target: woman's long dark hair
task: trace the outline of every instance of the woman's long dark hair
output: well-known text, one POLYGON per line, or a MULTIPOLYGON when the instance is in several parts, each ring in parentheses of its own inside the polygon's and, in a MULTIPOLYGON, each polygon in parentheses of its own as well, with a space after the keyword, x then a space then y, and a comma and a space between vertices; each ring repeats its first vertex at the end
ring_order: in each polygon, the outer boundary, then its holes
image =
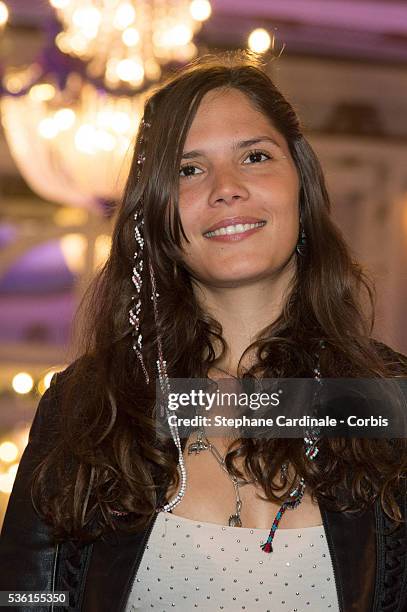
MULTIPOLYGON (((246 51, 202 57, 171 77, 147 100, 144 117, 150 127, 141 126, 123 199, 116 216, 110 257, 90 288, 81 309, 80 356, 60 377, 48 393, 56 395, 60 433, 34 475, 33 498, 43 517, 53 525, 56 538, 92 538, 119 524, 111 510, 122 510, 129 513, 123 529, 139 530, 152 520, 160 492, 178 483, 177 454, 173 441, 155 436, 155 365, 157 357, 157 333, 151 305, 151 288, 148 274, 144 274, 142 293, 143 356, 152 379, 148 386, 132 347, 132 332, 128 316, 134 290, 131 279, 135 253, 134 214, 139 210, 144 216, 144 271, 153 264, 159 291, 159 325, 169 377, 204 377, 221 356, 214 347, 226 348, 220 324, 201 309, 194 296, 191 279, 182 264, 181 240, 184 235, 178 212, 179 165, 186 136, 204 94, 216 88, 234 88, 245 94, 285 137, 300 178, 300 211, 307 238, 306 255, 297 258, 297 272, 290 294, 278 319, 261 331, 254 345, 258 361, 246 375, 273 377, 312 377, 319 340, 327 344, 320 357, 323 377, 381 377, 407 375, 407 361, 370 339, 374 316, 374 293, 360 266, 354 262, 339 231, 330 218, 330 203, 319 161, 303 134, 294 110, 267 75, 263 66, 246 51), (137 160, 141 151, 146 155, 142 173, 139 178, 137 160), (361 302, 368 306, 369 315, 362 314, 361 302)), ((228 453, 227 464, 238 476, 233 459, 243 458, 247 476, 257 478, 267 499, 280 503, 284 496, 273 482, 283 462, 289 460, 298 474, 304 476, 314 498, 336 509, 351 512, 364 509, 379 496, 385 512, 396 521, 402 519, 395 496, 406 471, 406 440, 324 438, 316 462, 310 463, 304 456, 302 439, 244 439, 228 453)))

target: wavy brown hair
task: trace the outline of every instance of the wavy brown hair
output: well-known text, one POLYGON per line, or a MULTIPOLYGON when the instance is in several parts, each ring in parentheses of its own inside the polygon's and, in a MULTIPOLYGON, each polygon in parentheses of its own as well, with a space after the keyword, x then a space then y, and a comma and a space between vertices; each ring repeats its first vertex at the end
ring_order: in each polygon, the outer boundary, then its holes
MULTIPOLYGON (((151 289, 148 273, 143 275, 142 308, 143 357, 152 379, 148 386, 132 348, 132 331, 128 316, 134 290, 131 279, 135 253, 134 214, 140 210, 144 219, 144 271, 152 263, 159 288, 159 325, 169 377, 206 377, 210 368, 219 361, 227 348, 220 323, 203 311, 194 296, 192 280, 182 263, 181 239, 184 234, 178 211, 179 166, 186 136, 204 94, 216 88, 234 88, 244 93, 255 107, 265 115, 286 140, 300 178, 300 212, 308 240, 306 254, 297 258, 297 274, 279 318, 262 330, 250 348, 255 349, 258 362, 243 376, 288 377, 312 377, 316 352, 322 338, 327 346, 321 354, 321 372, 324 377, 387 377, 407 375, 407 359, 371 339, 374 316, 374 292, 362 270, 352 257, 330 214, 330 203, 319 161, 303 133, 295 111, 269 77, 264 66, 247 52, 233 52, 204 56, 168 78, 146 101, 144 120, 152 126, 141 125, 124 195, 115 217, 111 252, 106 264, 94 280, 79 311, 80 356, 52 385, 47 396, 56 399, 58 433, 38 466, 33 483, 33 499, 43 518, 52 524, 56 538, 95 538, 110 527, 136 531, 146 526, 168 486, 179 484, 178 454, 173 441, 155 434, 155 365, 157 357, 157 332, 150 301, 151 289), (127 521, 117 521, 111 510, 129 512, 127 521), (147 156, 139 178, 137 160, 142 152, 147 156)), ((352 512, 362 510, 379 497, 386 513, 397 522, 402 519, 396 497, 406 473, 406 440, 323 438, 316 461, 310 463, 304 456, 302 439, 249 439, 234 442, 227 455, 227 467, 240 477, 234 459, 243 457, 246 475, 257 478, 268 501, 282 502, 284 495, 273 483, 283 461, 289 460, 298 475, 304 476, 314 499, 335 509, 352 512)))

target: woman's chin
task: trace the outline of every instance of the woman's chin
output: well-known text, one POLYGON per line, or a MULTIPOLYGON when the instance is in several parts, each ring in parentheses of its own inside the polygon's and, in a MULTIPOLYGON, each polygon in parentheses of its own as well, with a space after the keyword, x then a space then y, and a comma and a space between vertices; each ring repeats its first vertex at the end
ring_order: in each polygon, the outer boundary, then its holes
POLYGON ((247 285, 263 280, 270 279, 273 277, 273 270, 264 268, 252 270, 236 270, 236 271, 225 268, 219 270, 219 274, 215 274, 212 270, 210 275, 206 275, 203 281, 206 284, 218 287, 235 287, 247 285))

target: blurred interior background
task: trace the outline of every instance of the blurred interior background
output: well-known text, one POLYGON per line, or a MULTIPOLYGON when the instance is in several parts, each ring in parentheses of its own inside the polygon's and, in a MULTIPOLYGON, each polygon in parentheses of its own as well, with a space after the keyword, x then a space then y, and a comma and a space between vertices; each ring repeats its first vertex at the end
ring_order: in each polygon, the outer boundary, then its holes
POLYGON ((69 344, 71 325, 76 306, 90 279, 109 254, 111 218, 123 184, 146 92, 168 72, 199 55, 217 49, 249 48, 258 53, 274 53, 277 58, 268 67, 276 83, 296 106, 307 134, 323 163, 333 203, 333 213, 355 254, 375 279, 378 297, 375 336, 400 351, 407 352, 407 326, 405 322, 407 230, 407 2, 376 0, 161 0, 0 0, 0 7, 0 310, 0 525, 37 403, 48 385, 53 372, 64 368, 71 358, 69 344))

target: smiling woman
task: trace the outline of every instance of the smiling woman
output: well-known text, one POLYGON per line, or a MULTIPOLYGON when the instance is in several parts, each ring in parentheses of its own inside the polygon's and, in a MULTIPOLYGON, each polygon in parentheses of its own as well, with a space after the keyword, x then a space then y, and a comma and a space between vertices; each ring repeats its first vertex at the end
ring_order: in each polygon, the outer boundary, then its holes
POLYGON ((204 96, 186 138, 182 160, 189 159, 180 168, 179 208, 181 220, 190 244, 183 244, 184 256, 183 261, 189 272, 205 286, 210 285, 229 287, 237 282, 242 288, 245 281, 257 282, 269 304, 281 302, 281 290, 295 272, 295 250, 299 228, 299 177, 286 140, 263 113, 258 110, 243 92, 235 89, 218 88, 210 91, 204 96), (286 282, 276 282, 284 274, 286 282))
MULTIPOLYGON (((199 419, 198 429, 182 439, 176 424, 167 422, 165 433, 155 419, 167 407, 156 401, 155 379, 164 393, 173 379, 229 380, 237 388, 256 379, 279 378, 396 377, 407 376, 407 358, 370 338, 374 315, 361 307, 374 293, 330 216, 330 203, 319 161, 302 132, 295 111, 273 83, 259 60, 244 51, 201 58, 172 76, 155 91, 146 104, 127 185, 117 214, 109 260, 90 288, 78 321, 81 343, 80 357, 55 379, 39 405, 9 503, 2 534, 0 590, 69 591, 70 609, 88 612, 147 610, 294 610, 354 612, 403 611, 407 599, 406 438, 330 438, 311 428, 302 439, 234 436, 212 439, 199 419)), ((306 394, 298 399, 308 413, 306 394)))

